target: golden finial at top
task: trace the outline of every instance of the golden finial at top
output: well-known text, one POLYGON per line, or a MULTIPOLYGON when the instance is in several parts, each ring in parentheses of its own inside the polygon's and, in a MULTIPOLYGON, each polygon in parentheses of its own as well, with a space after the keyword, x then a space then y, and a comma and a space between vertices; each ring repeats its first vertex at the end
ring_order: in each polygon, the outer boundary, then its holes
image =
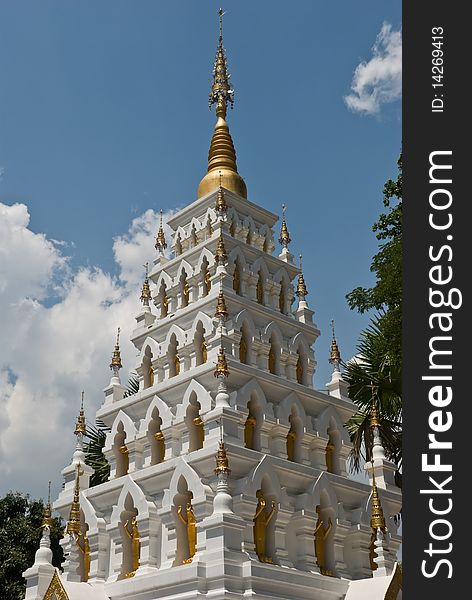
POLYGON ((372 401, 372 405, 370 421, 370 428, 374 429, 375 428, 379 428, 381 425, 380 418, 378 410, 377 402, 374 396, 373 395, 372 401))
POLYGON ((119 369, 123 368, 122 367, 122 364, 120 350, 119 341, 120 331, 120 327, 118 327, 117 331, 117 335, 116 342, 111 361, 110 366, 110 367, 113 371, 117 373, 119 369))
POLYGON ((151 298, 151 293, 149 284, 148 271, 148 262, 147 262, 143 265, 145 269, 145 277, 140 298, 140 299, 144 306, 149 306, 149 302, 151 298))
POLYGON ((79 414, 76 421, 75 429, 74 434, 77 435, 82 434, 80 435, 85 435, 86 431, 85 415, 84 410, 84 391, 82 391, 81 396, 81 405, 79 414))
POLYGON ((335 366, 339 366, 341 359, 340 351, 338 346, 337 341, 335 336, 334 319, 331 320, 332 337, 329 362, 335 366))
POLYGON ((51 498, 51 480, 48 483, 48 497, 46 506, 44 507, 42 523, 41 528, 47 528, 51 529, 53 520, 52 521, 51 498))
POLYGON ((226 120, 228 102, 233 108, 234 98, 234 91, 230 82, 231 77, 228 70, 226 54, 223 44, 222 27, 222 19, 224 12, 220 8, 219 13, 219 40, 213 70, 213 80, 209 98, 209 109, 215 103, 217 120, 211 142, 208 158, 208 166, 207 173, 200 182, 198 189, 199 198, 215 190, 219 185, 245 198, 247 197, 247 189, 244 181, 237 171, 236 154, 233 143, 226 120))
POLYGON ((282 206, 282 221, 280 234, 279 241, 283 248, 288 249, 288 245, 290 244, 291 240, 287 226, 286 221, 285 214, 286 210, 286 206, 284 203, 282 206))
MULTIPOLYGON (((386 525, 386 523, 380 499, 375 479, 375 475, 373 470, 372 471, 372 490, 371 513, 371 519, 370 524, 373 531, 375 532, 379 529, 384 533, 388 532, 386 525)), ((372 469, 373 469, 373 461, 372 463, 372 469)))
POLYGON ((66 533, 70 535, 79 535, 80 533, 80 477, 83 473, 83 470, 81 470, 80 463, 77 463, 76 470, 76 474, 74 490, 74 494, 69 516, 69 520, 66 527, 66 533))
POLYGON ((155 245, 155 249, 162 253, 163 253, 167 246, 166 240, 163 227, 163 212, 161 208, 160 213, 160 224, 156 239, 155 245))
POLYGON ((300 272, 298 276, 298 280, 296 294, 299 298, 300 300, 304 300, 308 293, 305 282, 302 270, 302 256, 300 253, 299 260, 299 266, 300 272))

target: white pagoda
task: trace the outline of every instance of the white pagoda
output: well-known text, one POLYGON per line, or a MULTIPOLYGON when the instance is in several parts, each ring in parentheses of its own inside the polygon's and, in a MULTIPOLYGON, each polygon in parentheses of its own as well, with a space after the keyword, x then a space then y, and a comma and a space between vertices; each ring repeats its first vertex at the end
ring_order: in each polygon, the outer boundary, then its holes
POLYGON ((316 364, 313 347, 320 333, 306 300, 307 291, 301 268, 294 263, 284 209, 277 253, 273 235, 278 216, 247 199, 247 186, 237 170, 235 151, 226 120, 227 106, 234 99, 223 46, 220 10, 220 31, 209 106, 216 104, 217 119, 209 151, 208 171, 198 186, 198 198, 167 221, 173 238, 166 240, 161 220, 153 266, 146 274, 141 297, 142 304, 131 339, 137 351, 136 366, 140 390, 129 395, 118 377, 121 366, 119 338, 112 359, 113 375, 96 416, 110 428, 103 451, 111 467, 109 480, 93 487, 89 485, 92 469, 86 465, 82 439, 86 428, 82 409, 76 427, 77 447, 71 464, 63 470, 64 486, 53 507, 68 523, 62 543, 66 558, 62 573, 51 565, 48 522, 44 523, 43 539, 34 565, 24 573, 27 583, 26 600, 194 600, 277 600, 393 600, 401 597, 401 572, 395 561, 400 542, 395 516, 401 510, 401 494, 394 481, 394 466, 384 458, 376 416, 372 421, 375 443, 373 464, 368 468, 369 484, 348 478, 346 463, 351 447, 344 424, 355 412, 339 367, 340 355, 333 328, 331 358, 334 368, 327 394, 312 387, 316 364))

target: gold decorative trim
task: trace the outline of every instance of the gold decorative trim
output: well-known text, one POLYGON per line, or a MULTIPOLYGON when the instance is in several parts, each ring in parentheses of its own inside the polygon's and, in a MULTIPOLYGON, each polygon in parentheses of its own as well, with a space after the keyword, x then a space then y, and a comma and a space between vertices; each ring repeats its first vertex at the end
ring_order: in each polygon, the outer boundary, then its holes
POLYGON ((396 562, 394 574, 385 594, 384 600, 397 600, 398 593, 402 587, 402 571, 400 566, 396 562))
POLYGON ((53 576, 44 596, 43 600, 70 600, 62 583, 56 569, 53 576))

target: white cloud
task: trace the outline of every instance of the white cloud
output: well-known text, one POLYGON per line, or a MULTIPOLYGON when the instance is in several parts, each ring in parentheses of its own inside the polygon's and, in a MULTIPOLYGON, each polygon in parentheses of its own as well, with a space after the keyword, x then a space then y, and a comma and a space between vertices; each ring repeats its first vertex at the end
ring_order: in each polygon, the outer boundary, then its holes
POLYGON ((382 105, 400 99, 402 90, 402 42, 401 31, 394 31, 389 23, 384 23, 372 49, 372 58, 367 62, 363 61, 355 69, 351 86, 352 93, 344 97, 346 105, 353 111, 365 114, 374 115, 379 113, 382 105))
POLYGON ((114 240, 113 247, 119 272, 116 278, 98 268, 83 268, 73 271, 68 264, 61 245, 30 229, 28 209, 23 203, 10 206, 0 203, 0 329, 2 336, 0 347, 0 493, 13 489, 29 492, 36 496, 43 494, 48 479, 52 479, 57 491, 61 483, 60 470, 70 462, 75 440, 73 429, 80 401, 80 392, 84 388, 88 419, 93 421, 95 412, 103 400, 102 390, 110 380, 109 364, 118 325, 122 328, 121 346, 124 365, 121 381, 125 382, 134 365, 136 350, 128 340, 140 308, 139 294, 143 278, 143 263, 154 257, 154 237, 158 227, 159 215, 150 210, 133 220, 127 233, 114 240), (51 305, 51 291, 55 300, 51 305))

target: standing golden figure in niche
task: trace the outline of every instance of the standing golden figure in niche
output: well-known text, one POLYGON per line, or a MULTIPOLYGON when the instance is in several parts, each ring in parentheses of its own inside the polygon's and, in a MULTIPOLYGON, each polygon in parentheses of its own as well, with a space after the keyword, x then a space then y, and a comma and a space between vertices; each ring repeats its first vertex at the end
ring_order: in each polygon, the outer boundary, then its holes
POLYGON ((300 354, 299 353, 296 368, 296 379, 299 384, 303 384, 303 367, 302 358, 300 354))
POLYGON ((164 461, 165 455, 165 439, 163 434, 160 430, 154 434, 154 437, 157 443, 158 453, 159 458, 158 459, 159 463, 164 461))
POLYGON ((154 384, 154 369, 152 365, 151 365, 149 369, 149 387, 152 387, 154 384))
POLYGON ((118 448, 123 457, 123 468, 122 470, 124 475, 128 474, 129 466, 129 452, 127 447, 126 444, 124 444, 118 448))
POLYGON ((240 264, 236 263, 233 275, 233 289, 239 296, 241 293, 241 277, 240 272, 239 265, 240 264))
POLYGON ((244 334, 243 334, 240 341, 239 348, 239 359, 241 363, 246 364, 247 364, 247 345, 246 340, 244 334))
POLYGON ((135 515, 130 521, 129 519, 124 523, 123 528, 126 534, 131 541, 131 546, 132 568, 130 572, 124 575, 127 577, 133 577, 139 566, 140 550, 140 540, 139 531, 137 525, 137 518, 135 515), (127 528, 130 524, 130 529, 127 528))
POLYGON ((197 533, 196 530, 196 520, 190 500, 186 506, 186 519, 183 514, 183 509, 182 505, 179 506, 177 512, 180 519, 183 524, 187 527, 188 549, 188 558, 184 559, 183 562, 185 564, 191 563, 196 552, 197 533))
POLYGON ((286 441, 287 457, 289 461, 295 461, 295 446, 297 437, 297 433, 292 424, 291 423, 291 427, 287 435, 286 441))
POLYGON ((183 305, 186 306, 189 304, 190 294, 190 290, 189 285, 187 281, 185 281, 182 292, 183 296, 183 305))
POLYGON ((164 289, 161 306, 161 318, 163 318, 167 317, 168 313, 169 303, 168 297, 164 289))
POLYGON ((179 375, 180 371, 181 364, 180 362, 180 358, 178 354, 176 354, 174 360, 175 376, 179 375))
POLYGON ((256 492, 256 497, 258 498, 258 502, 255 515, 253 519, 254 525, 253 529, 254 533, 254 541, 256 553, 260 562, 269 563, 273 563, 273 557, 268 556, 267 545, 267 528, 276 511, 275 501, 272 501, 270 513, 266 513, 266 502, 262 491, 261 489, 256 492))
POLYGON ((326 568, 326 557, 325 553, 326 541, 332 529, 332 525, 331 516, 329 519, 327 529, 324 528, 324 522, 321 516, 321 509, 320 505, 316 505, 316 510, 318 518, 314 532, 315 538, 315 552, 317 564, 322 575, 333 576, 332 571, 326 568))
POLYGON ((199 448, 203 448, 204 440, 204 424, 199 414, 198 416, 193 419, 193 423, 197 430, 199 448))
POLYGON ((249 414, 245 422, 244 439, 246 448, 254 449, 255 435, 255 430, 257 423, 256 417, 250 413, 249 414))
POLYGON ((327 444, 326 449, 326 463, 327 471, 330 473, 334 473, 334 457, 335 445, 330 438, 327 444))
POLYGON ((205 364, 207 361, 208 355, 207 346, 205 340, 203 340, 201 346, 201 352, 202 364, 205 364))

